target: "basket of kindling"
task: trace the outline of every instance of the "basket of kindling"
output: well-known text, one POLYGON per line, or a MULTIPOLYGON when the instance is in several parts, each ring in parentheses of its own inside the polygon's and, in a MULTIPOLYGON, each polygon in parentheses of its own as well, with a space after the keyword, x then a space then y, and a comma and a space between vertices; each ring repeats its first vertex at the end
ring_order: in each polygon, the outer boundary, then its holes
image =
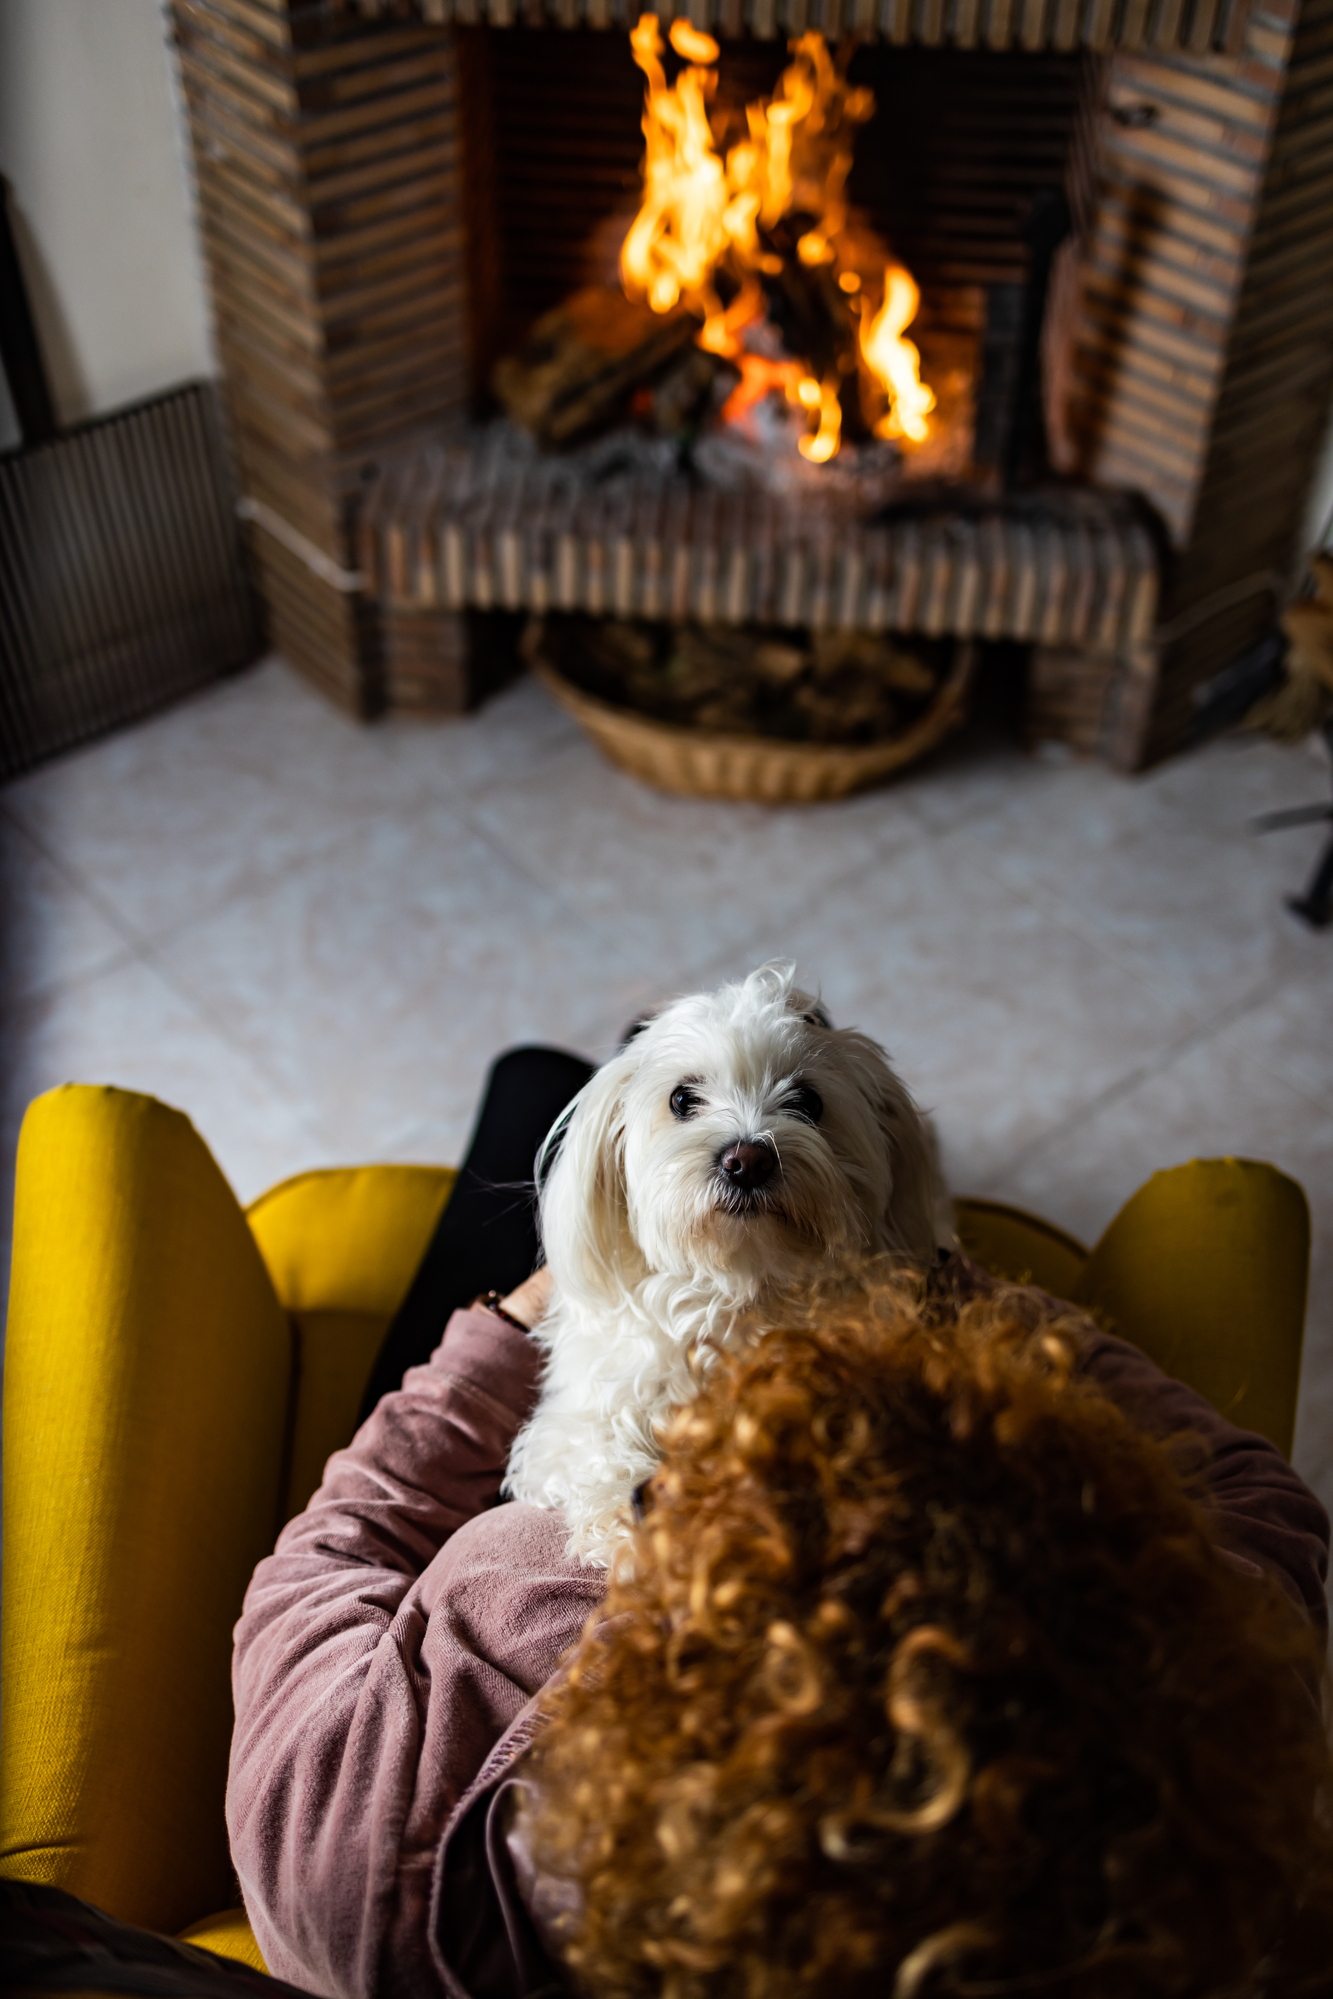
POLYGON ((966 640, 902 638, 856 632, 777 632, 725 626, 673 626, 573 616, 553 616, 528 625, 522 648, 536 675, 613 764, 661 789, 678 794, 774 804, 832 800, 874 785, 929 751, 965 718, 975 650, 966 640))

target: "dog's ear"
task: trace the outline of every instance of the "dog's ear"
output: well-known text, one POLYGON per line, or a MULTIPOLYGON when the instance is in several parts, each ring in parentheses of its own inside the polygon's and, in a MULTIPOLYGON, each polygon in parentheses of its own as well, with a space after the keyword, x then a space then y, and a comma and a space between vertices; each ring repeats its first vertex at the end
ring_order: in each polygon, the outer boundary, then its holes
POLYGON ((887 1248, 926 1269, 934 1260, 947 1201, 933 1131, 896 1075, 887 1067, 877 1108, 877 1118, 889 1152, 892 1187, 886 1218, 887 1248))
POLYGON ((794 985, 794 966, 775 967, 786 976, 789 988, 786 995, 786 1005, 788 1010, 800 1017, 808 1024, 832 1031, 832 1020, 819 997, 794 985))
POLYGON ((627 1285, 643 1274, 643 1260, 630 1228, 624 1170, 625 1092, 639 1062, 640 1052, 632 1043, 603 1065, 580 1091, 546 1139, 538 1159, 540 1225, 545 1255, 559 1286, 566 1295, 598 1308, 618 1304, 627 1285))

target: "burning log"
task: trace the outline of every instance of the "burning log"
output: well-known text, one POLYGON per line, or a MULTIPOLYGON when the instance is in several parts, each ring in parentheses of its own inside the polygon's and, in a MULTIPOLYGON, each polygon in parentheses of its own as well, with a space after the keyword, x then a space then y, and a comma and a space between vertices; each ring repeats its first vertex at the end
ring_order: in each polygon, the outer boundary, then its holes
POLYGON ((934 394, 920 382, 918 350, 900 337, 917 310, 918 288, 845 198, 856 132, 875 111, 872 93, 852 85, 817 31, 798 37, 774 97, 746 105, 742 129, 732 112, 719 107, 715 131, 708 110, 716 97, 719 44, 678 18, 669 29, 670 49, 685 66, 670 85, 658 18, 645 12, 629 37, 636 62, 646 75, 644 201, 621 247, 621 275, 627 292, 663 313, 684 302, 702 315, 701 348, 734 361, 742 377, 740 393, 721 414, 734 422, 759 398, 777 389, 818 424, 798 441, 802 456, 822 465, 837 453, 844 431, 922 441, 934 394), (782 340, 782 360, 763 336, 771 330, 782 340))
POLYGON ((643 388, 634 410, 664 435, 686 436, 702 416, 725 367, 737 384, 719 411, 724 423, 739 423, 762 398, 778 392, 792 408, 798 450, 811 463, 825 464, 843 441, 881 436, 921 443, 935 395, 920 382, 918 349, 901 336, 917 311, 918 287, 845 198, 855 133, 875 109, 870 91, 853 86, 816 31, 798 38, 774 96, 737 109, 718 106, 716 130, 709 117, 717 93, 719 45, 681 18, 673 22, 665 45, 656 15, 644 13, 630 35, 634 59, 645 75, 643 198, 620 247, 623 293, 588 288, 541 319, 521 353, 497 364, 492 385, 510 415, 547 445, 567 444, 617 420, 643 388), (661 382, 671 362, 690 344, 700 356, 661 382))
POLYGON ((685 308, 663 315, 615 290, 591 286, 572 295, 536 323, 521 351, 498 361, 491 377, 494 391, 512 419, 549 447, 568 444, 620 417, 638 389, 660 377, 695 341, 700 321, 685 308))

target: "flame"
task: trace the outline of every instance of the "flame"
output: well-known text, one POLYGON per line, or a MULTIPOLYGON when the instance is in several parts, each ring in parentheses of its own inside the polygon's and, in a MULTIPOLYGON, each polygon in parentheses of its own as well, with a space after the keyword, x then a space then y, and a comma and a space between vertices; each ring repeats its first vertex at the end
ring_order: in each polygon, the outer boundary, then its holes
POLYGON ((819 224, 803 237, 797 253, 808 264, 835 261, 836 241, 846 222, 845 185, 851 167, 855 128, 874 113, 873 93, 850 87, 833 62, 822 34, 811 30, 792 43, 793 59, 781 77, 774 98, 747 106, 749 141, 732 149, 727 161, 729 184, 753 198, 760 227, 771 229, 794 209, 819 217, 819 224))
POLYGON ((697 29, 683 17, 674 21, 669 30, 669 40, 674 51, 685 61, 695 64, 713 65, 718 61, 720 50, 716 40, 704 32, 697 29))
POLYGON ((841 406, 839 378, 833 374, 820 383, 809 377, 800 384, 800 400, 809 408, 819 410, 819 428, 816 435, 799 439, 799 450, 806 459, 815 463, 826 463, 839 449, 841 426, 841 406))
POLYGON ((764 309, 763 293, 756 279, 748 276, 733 302, 725 309, 710 313, 699 335, 697 344, 720 357, 739 359, 744 352, 740 337, 746 327, 762 316, 764 309))
POLYGON ((863 299, 860 338, 861 354, 890 397, 890 410, 875 424, 875 435, 886 438, 904 437, 918 443, 929 434, 925 415, 936 406, 934 392, 920 380, 918 348, 900 336, 915 317, 919 302, 919 287, 902 266, 888 265, 885 272, 883 302, 878 312, 871 315, 863 299))
MULTIPOLYGON (((661 63, 663 49, 656 16, 644 14, 630 34, 634 59, 648 80, 642 128, 646 141, 643 203, 621 247, 621 273, 628 292, 643 294, 654 311, 668 313, 683 299, 692 303, 704 295, 714 268, 728 241, 722 219, 729 203, 725 171, 714 145, 705 105, 717 85, 714 71, 691 64, 669 90, 661 63)), ((712 51, 715 60, 717 47, 709 37, 698 36, 712 51)))
MULTIPOLYGON (((734 359, 742 377, 722 407, 721 415, 725 422, 737 422, 756 404, 772 391, 780 389, 791 403, 805 403, 805 397, 800 393, 805 387, 803 364, 793 361, 777 361, 762 355, 741 350, 734 359)), ((818 399, 818 384, 812 384, 815 388, 818 399)))
POLYGON ((861 355, 890 396, 890 410, 876 427, 877 435, 923 438, 934 395, 920 383, 917 350, 899 337, 916 312, 917 288, 907 272, 890 265, 881 312, 870 318, 862 288, 875 275, 857 255, 848 224, 845 193, 857 127, 875 110, 871 92, 850 86, 817 31, 799 36, 773 97, 746 106, 746 135, 721 155, 707 113, 716 92, 718 43, 680 18, 672 22, 668 40, 686 66, 668 88, 658 17, 645 12, 630 33, 633 58, 645 75, 643 200, 621 248, 620 269, 626 292, 663 314, 683 305, 701 316, 700 347, 735 363, 741 378, 721 412, 731 422, 776 389, 819 421, 816 431, 800 440, 800 451, 813 462, 824 463, 839 449, 842 415, 839 375, 816 380, 806 362, 773 359, 746 350, 745 331, 765 314, 762 278, 781 276, 785 266, 771 232, 792 211, 813 218, 796 245, 796 258, 812 273, 827 267, 840 295, 837 316, 846 315, 847 340, 842 369, 852 367, 859 311, 861 355))

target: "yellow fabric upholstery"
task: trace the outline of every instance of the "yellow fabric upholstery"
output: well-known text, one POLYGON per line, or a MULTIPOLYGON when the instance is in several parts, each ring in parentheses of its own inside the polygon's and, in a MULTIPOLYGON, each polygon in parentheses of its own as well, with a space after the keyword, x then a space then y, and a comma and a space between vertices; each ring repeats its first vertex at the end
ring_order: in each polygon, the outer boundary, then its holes
POLYGON ((961 1248, 970 1258, 995 1275, 1016 1283, 1033 1283, 1057 1298, 1071 1298, 1088 1257, 1088 1250, 1073 1237, 1037 1217, 999 1202, 962 1198, 954 1203, 955 1227, 961 1248))
POLYGON ((247 1917, 241 1908, 225 1910, 194 1923, 180 1933, 183 1940, 239 1961, 261 1972, 267 1971, 247 1917))
POLYGON ((1112 1330, 1141 1347, 1167 1373, 1190 1383, 1232 1422, 1259 1431, 1289 1456, 1294 1432, 1305 1316, 1310 1237, 1309 1210, 1302 1188, 1272 1166, 1242 1159, 1198 1161, 1155 1174, 1120 1211, 1089 1256, 1072 1295, 1112 1330))
POLYGON ((68 1086, 30 1107, 19 1146, 4 1402, 4 1598, 0 1760, 0 1865, 7 1874, 60 1886, 126 1920, 171 1932, 231 1897, 231 1875, 221 1808, 230 1730, 229 1637, 252 1566, 273 1540, 290 1369, 289 1329, 239 1205, 188 1119, 150 1099, 114 1090, 68 1086))
POLYGON ((955 1203, 955 1224, 961 1247, 983 1267, 1012 1281, 1028 1282, 1085 1307, 1108 1329, 1141 1348, 1167 1373, 1192 1385, 1231 1421, 1260 1432, 1289 1456, 1294 1435, 1308 1279, 1310 1232, 1308 1205, 1301 1186, 1267 1163, 1226 1159, 1195 1161, 1155 1174, 1117 1214, 1092 1252, 1048 1222, 999 1202, 964 1199, 955 1203))
POLYGON ((319 1483, 327 1457, 349 1440, 374 1361, 391 1320, 404 1296, 454 1185, 455 1169, 418 1166, 381 1166, 310 1172, 285 1181, 253 1202, 247 1216, 278 1296, 289 1315, 296 1341, 298 1391, 290 1444, 283 1518, 300 1512, 319 1483))

